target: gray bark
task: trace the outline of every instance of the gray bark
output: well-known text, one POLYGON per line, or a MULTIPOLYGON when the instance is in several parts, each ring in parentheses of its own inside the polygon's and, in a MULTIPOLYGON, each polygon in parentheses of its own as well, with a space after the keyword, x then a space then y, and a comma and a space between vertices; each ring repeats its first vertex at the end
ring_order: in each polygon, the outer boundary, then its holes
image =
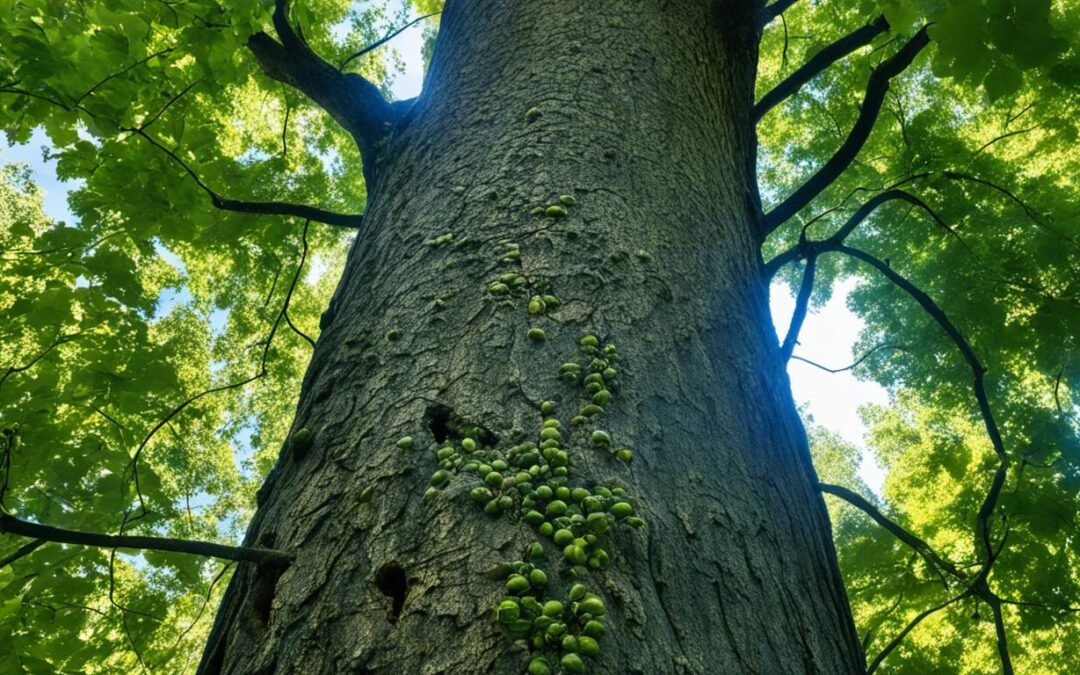
POLYGON ((365 222, 330 308, 305 381, 293 429, 310 428, 314 442, 302 453, 286 449, 263 490, 247 543, 287 550, 296 560, 284 573, 247 566, 236 573, 220 611, 201 670, 210 673, 522 673, 528 665, 528 648, 507 635, 493 615, 504 586, 483 573, 501 562, 518 560, 530 542, 544 541, 550 598, 566 596, 561 550, 519 519, 519 508, 492 518, 468 498, 480 479, 460 473, 430 501, 422 499, 436 465, 432 413, 440 409, 489 431, 483 438, 501 449, 538 437, 541 401, 554 399, 569 454, 571 486, 622 481, 647 523, 641 530, 616 524, 602 537, 611 565, 581 580, 607 604, 607 631, 589 673, 846 673, 863 671, 863 660, 832 548, 829 526, 770 322, 759 254, 760 224, 754 197, 752 99, 758 3, 639 0, 623 3, 449 1, 424 94, 385 140, 365 222), (577 340, 589 332, 618 345, 618 391, 603 413, 584 425, 569 424, 585 400, 581 386, 558 379, 560 363, 581 357, 577 340), (546 316, 529 316, 526 297, 493 296, 487 285, 508 271, 548 280, 561 305, 546 316), (589 444, 596 427, 635 453, 629 466, 589 444), (565 218, 530 215, 562 195, 576 198, 565 218), (395 571, 400 568, 408 587, 395 608, 395 571), (501 260, 511 242, 520 245, 521 262, 501 260), (406 435, 415 438, 412 451, 394 447, 406 435), (542 343, 526 336, 532 326, 546 332, 542 343), (454 241, 431 245, 446 232, 454 241))

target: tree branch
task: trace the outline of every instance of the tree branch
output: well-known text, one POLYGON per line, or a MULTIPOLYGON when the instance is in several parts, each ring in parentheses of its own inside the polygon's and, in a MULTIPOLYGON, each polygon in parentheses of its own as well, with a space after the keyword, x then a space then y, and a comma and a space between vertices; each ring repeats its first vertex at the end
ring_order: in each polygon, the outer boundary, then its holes
POLYGON ((1009 653, 1007 635, 1001 608, 1001 600, 987 590, 988 594, 982 598, 990 605, 994 619, 996 638, 998 648, 999 656, 1002 666, 1003 675, 1013 675, 1014 671, 1009 653))
POLYGON ((970 254, 975 255, 955 230, 945 223, 935 211, 919 198, 901 189, 892 188, 876 195, 858 208, 832 236, 821 242, 808 242, 804 240, 797 245, 781 253, 766 263, 763 270, 767 277, 772 277, 780 267, 799 258, 804 249, 823 244, 825 248, 840 244, 867 218, 879 207, 891 201, 903 201, 921 209, 930 216, 934 223, 956 239, 970 254))
POLYGON ((787 333, 780 348, 781 358, 786 362, 790 359, 808 311, 809 303, 813 288, 816 266, 817 254, 811 254, 807 259, 806 267, 804 271, 793 314, 787 333))
POLYGON ((317 55, 302 39, 292 27, 287 18, 288 0, 275 0, 273 23, 280 42, 261 32, 248 37, 247 46, 268 76, 295 88, 321 107, 354 137, 365 160, 365 176, 371 174, 372 159, 378 141, 385 133, 384 124, 392 123, 398 116, 374 84, 355 73, 343 73, 317 55))
POLYGON ((894 55, 877 66, 870 76, 859 115, 847 138, 830 159, 808 180, 775 208, 764 216, 763 222, 766 235, 798 212, 836 180, 855 158, 868 138, 874 126, 890 84, 890 80, 905 70, 930 42, 925 25, 894 55))
POLYGON ((753 119, 755 123, 763 117, 774 107, 797 92, 805 84, 832 65, 857 49, 870 43, 875 37, 888 30, 888 23, 882 16, 830 44, 823 48, 803 65, 769 91, 753 107, 753 119))
POLYGON ((289 565, 293 560, 293 556, 284 552, 263 548, 230 546, 209 542, 146 536, 124 536, 84 532, 64 529, 28 522, 3 513, 0 517, 0 532, 10 534, 61 543, 107 548, 127 548, 185 553, 225 559, 283 566, 289 565))
POLYGON ((790 7, 795 4, 798 0, 777 0, 766 6, 762 12, 762 27, 766 26, 790 7))
POLYGON ((967 578, 955 565, 942 557, 928 544, 923 540, 883 514, 871 503, 860 495, 844 487, 819 482, 818 487, 823 492, 840 498, 867 514, 873 520, 911 548, 933 567, 945 572, 957 579, 962 581, 967 578))
POLYGON ((383 37, 347 57, 338 67, 338 71, 342 71, 352 61, 376 49, 417 23, 428 18, 441 14, 441 10, 417 18, 407 23, 383 37))
POLYGON ((829 373, 835 374, 851 370, 860 364, 876 352, 884 349, 903 350, 906 348, 899 346, 886 344, 882 344, 875 347, 866 352, 849 365, 841 368, 832 369, 806 358, 792 354, 791 359, 797 360, 829 373))
POLYGON ((12 553, 0 560, 0 569, 5 567, 28 555, 40 547, 48 542, 44 539, 36 539, 22 546, 12 553))
POLYGON ((160 143, 141 128, 125 128, 120 130, 137 134, 166 154, 190 176, 199 188, 209 196, 214 207, 223 210, 253 214, 293 216, 336 226, 357 229, 362 225, 363 215, 343 214, 324 210, 320 208, 283 202, 262 202, 227 199, 221 196, 203 182, 190 166, 174 152, 160 143))
POLYGON ((875 671, 888 656, 919 623, 932 614, 970 595, 971 591, 969 589, 956 596, 917 615, 875 658, 867 668, 867 675, 872 675, 875 671))
POLYGON ((865 262, 876 269, 915 299, 955 343, 972 372, 974 393, 985 428, 999 461, 992 483, 978 513, 981 540, 984 551, 981 578, 988 576, 990 569, 1000 550, 995 551, 990 534, 990 520, 1005 482, 1009 461, 999 429, 990 407, 984 380, 986 370, 975 354, 970 344, 941 309, 928 295, 905 278, 890 268, 888 264, 861 250, 841 245, 837 245, 831 249, 865 262))

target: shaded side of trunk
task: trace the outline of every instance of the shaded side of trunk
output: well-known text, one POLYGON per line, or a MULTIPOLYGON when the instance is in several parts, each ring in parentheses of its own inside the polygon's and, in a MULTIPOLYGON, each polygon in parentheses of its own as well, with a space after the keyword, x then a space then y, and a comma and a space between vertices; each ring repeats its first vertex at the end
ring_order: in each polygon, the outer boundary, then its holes
MULTIPOLYGON (((570 466, 570 486, 624 485, 646 524, 639 530, 619 522, 599 537, 610 563, 579 578, 608 608, 600 656, 585 662, 596 673, 860 672, 862 659, 833 553, 828 524, 768 317, 751 193, 752 97, 756 3, 646 0, 627 3, 449 1, 424 96, 389 136, 359 243, 352 252, 309 370, 294 427, 314 432, 310 449, 284 452, 264 491, 248 540, 294 551, 298 560, 281 576, 249 569, 237 572, 221 610, 203 666, 206 672, 524 673, 533 647, 508 635, 493 616, 504 586, 484 574, 502 562, 520 560, 530 543, 542 541, 548 585, 539 600, 566 597, 563 550, 522 520, 521 497, 495 517, 469 498, 480 478, 457 472, 432 498, 424 499, 440 447, 459 443, 471 424, 484 453, 539 440, 542 401, 553 400, 570 466), (589 400, 581 384, 560 379, 560 364, 574 360, 590 368, 578 340, 588 333, 618 348, 612 401, 584 424, 570 424, 589 400), (630 465, 591 443, 597 428, 609 432, 615 447, 634 450, 630 465), (522 295, 489 291, 502 274, 526 278, 522 295), (573 198, 565 216, 533 215, 534 208, 558 204, 562 194, 573 198), (528 312, 533 293, 557 296, 545 315, 528 312), (403 435, 414 438, 411 451, 394 446, 403 435)), ((555 667, 561 651, 548 647, 555 667)))

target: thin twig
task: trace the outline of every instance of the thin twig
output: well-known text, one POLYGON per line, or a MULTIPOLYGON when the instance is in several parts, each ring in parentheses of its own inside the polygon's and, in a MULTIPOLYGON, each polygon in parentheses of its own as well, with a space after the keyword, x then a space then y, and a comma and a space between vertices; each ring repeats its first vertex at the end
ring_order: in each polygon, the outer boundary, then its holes
POLYGON ((338 71, 343 71, 345 67, 352 61, 364 55, 381 46, 415 24, 428 18, 441 14, 441 10, 427 15, 422 16, 411 21, 376 41, 368 45, 346 58, 338 67, 338 71))
POLYGON ((7 514, 0 514, 0 532, 52 542, 104 548, 124 548, 193 554, 230 560, 280 565, 289 565, 294 556, 283 552, 264 548, 231 546, 210 542, 158 537, 103 534, 70 530, 29 522, 7 514))

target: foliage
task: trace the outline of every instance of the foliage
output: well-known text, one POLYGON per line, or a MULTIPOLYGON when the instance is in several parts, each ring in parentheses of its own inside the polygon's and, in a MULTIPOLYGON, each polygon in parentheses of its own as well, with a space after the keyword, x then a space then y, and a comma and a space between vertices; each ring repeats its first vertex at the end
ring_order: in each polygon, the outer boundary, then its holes
MULTIPOLYGON (((25 167, 0 169, 0 414, 4 509, 23 518, 78 530, 124 532, 235 542, 286 433, 301 377, 352 234, 328 225, 217 209, 210 193, 232 200, 301 202, 339 213, 362 213, 366 191, 354 140, 308 99, 264 74, 245 44, 252 33, 271 29, 272 3, 249 0, 62 2, 55 0, 0 0, 0 126, 11 141, 24 142, 43 129, 60 176, 79 185, 69 200, 76 224, 50 222, 25 167)), ((837 252, 819 255, 812 301, 820 303, 838 278, 859 278, 850 306, 866 323, 857 373, 889 386, 894 405, 866 410, 870 448, 888 472, 885 492, 874 496, 852 471, 857 451, 826 431, 811 429, 821 480, 852 489, 960 570, 952 579, 855 507, 829 498, 838 553, 856 620, 872 660, 921 613, 956 596, 968 575, 986 567, 1019 671, 1055 674, 1080 661, 1080 567, 1077 556, 1080 277, 1078 110, 1080 4, 1045 0, 893 0, 828 3, 800 0, 764 29, 757 94, 764 95, 826 45, 883 14, 890 28, 808 82, 758 123, 760 192, 768 212, 823 166, 855 125, 871 69, 889 58, 926 22, 931 43, 890 85, 872 132, 850 166, 764 243, 766 260, 809 240, 824 241, 865 201, 899 186, 927 206, 890 200, 859 223, 846 243, 871 252, 928 294, 964 335, 987 370, 986 390, 1010 460, 987 527, 1000 553, 987 568, 977 516, 1000 465, 971 386, 971 367, 933 317, 879 272, 837 252)), ((48 543, 0 569, 0 672, 102 672, 193 668, 228 570, 219 563, 177 554, 127 554, 48 543)), ((880 666, 890 672, 991 672, 999 667, 997 627, 984 600, 970 595, 928 616, 880 666)), ((351 4, 346 0, 305 0, 290 15, 314 50, 336 64, 413 16, 441 10, 441 2, 351 4)), ((395 55, 383 46, 348 65, 388 93, 395 55)), ((796 287, 806 266, 786 265, 777 277, 796 287)), ((4 536, 0 558, 14 554, 27 541, 4 536)), ((427 21, 428 59, 438 19, 427 21)))

